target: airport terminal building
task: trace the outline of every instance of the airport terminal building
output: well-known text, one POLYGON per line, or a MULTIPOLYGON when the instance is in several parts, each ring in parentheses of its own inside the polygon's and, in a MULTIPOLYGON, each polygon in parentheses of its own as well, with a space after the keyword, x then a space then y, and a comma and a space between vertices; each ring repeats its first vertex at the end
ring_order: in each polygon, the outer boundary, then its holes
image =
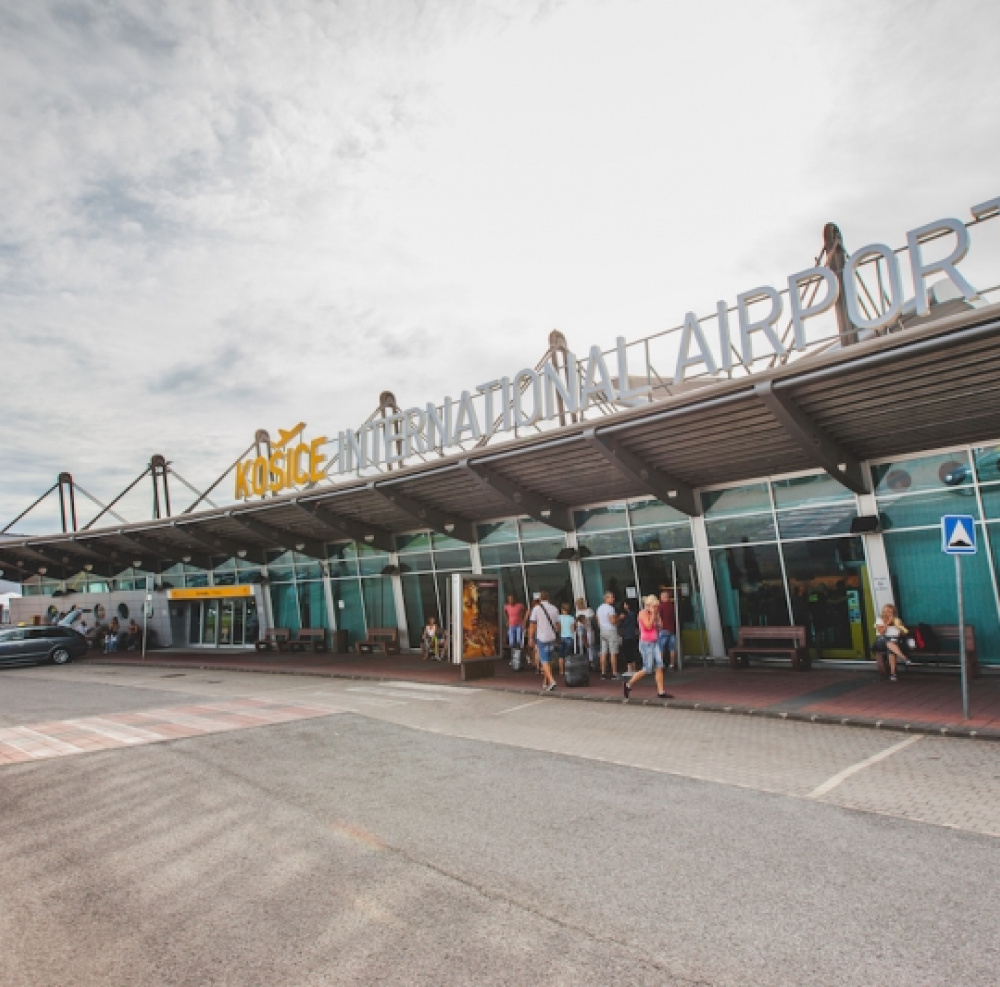
POLYGON ((977 251, 1000 272, 1000 198, 973 207, 971 220, 945 218, 908 232, 903 249, 873 243, 848 254, 835 227, 827 226, 820 258, 780 286, 759 286, 657 335, 575 353, 556 332, 541 363, 521 370, 501 366, 455 397, 405 409, 385 392, 374 415, 360 427, 316 434, 300 424, 275 436, 262 430, 225 478, 232 503, 213 507, 205 495, 181 515, 159 505, 149 521, 77 529, 75 511, 49 536, 0 536, 0 569, 23 584, 25 597, 11 602, 13 620, 28 620, 76 605, 137 614, 149 590, 157 643, 183 648, 243 648, 272 627, 327 629, 332 641, 353 646, 375 627, 398 627, 402 641, 415 648, 428 615, 445 620, 448 576, 456 572, 496 574, 507 592, 523 600, 544 589, 556 603, 584 597, 594 607, 609 589, 619 601, 677 584, 684 653, 722 657, 742 625, 804 625, 814 659, 867 660, 878 607, 895 601, 907 623, 955 623, 954 562, 941 552, 940 518, 948 513, 973 516, 980 551, 964 561, 966 621, 974 626, 981 664, 1000 664, 1000 306, 995 282, 965 273, 977 251))

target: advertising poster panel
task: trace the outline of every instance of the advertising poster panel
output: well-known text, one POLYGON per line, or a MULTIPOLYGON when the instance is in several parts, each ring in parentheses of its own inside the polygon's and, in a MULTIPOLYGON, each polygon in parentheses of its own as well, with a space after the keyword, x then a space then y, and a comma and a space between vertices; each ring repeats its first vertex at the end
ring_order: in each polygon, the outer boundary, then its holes
POLYGON ((453 662, 489 661, 501 658, 501 590, 499 578, 456 573, 452 575, 451 600, 453 609, 452 618, 453 662))

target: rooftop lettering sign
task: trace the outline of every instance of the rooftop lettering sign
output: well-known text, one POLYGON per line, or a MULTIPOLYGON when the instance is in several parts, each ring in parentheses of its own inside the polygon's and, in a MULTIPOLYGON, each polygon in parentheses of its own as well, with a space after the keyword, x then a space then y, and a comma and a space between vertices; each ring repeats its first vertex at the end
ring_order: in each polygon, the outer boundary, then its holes
MULTIPOLYGON (((980 296, 958 267, 970 251, 969 228, 958 218, 943 218, 907 232, 905 250, 898 252, 883 243, 869 243, 849 254, 841 250, 841 264, 817 265, 790 275, 781 289, 765 284, 738 294, 734 308, 720 300, 713 315, 701 318, 689 311, 680 326, 630 344, 621 336, 610 352, 592 345, 585 358, 560 348, 558 364, 552 355, 538 366, 486 381, 453 397, 380 415, 358 427, 304 441, 302 422, 290 431, 280 430, 279 442, 236 464, 235 498, 247 499, 315 485, 338 475, 395 468, 413 460, 482 442, 495 436, 585 416, 590 408, 629 407, 653 399, 653 382, 666 389, 693 378, 752 374, 763 360, 766 367, 823 342, 836 341, 837 333, 817 336, 808 323, 838 307, 855 340, 898 322, 904 310, 919 316, 928 315, 931 279, 947 279, 954 295, 972 303, 980 296), (877 270, 879 302, 875 303, 861 276, 864 268, 877 270), (906 271, 899 258, 907 252, 906 271), (651 358, 653 343, 661 347, 651 358), (913 295, 904 287, 904 273, 913 295)), ((1000 196, 972 208, 973 225, 1000 215, 1000 196)))
MULTIPOLYGON (((882 242, 866 244, 845 257, 842 273, 829 266, 815 266, 791 275, 781 291, 767 284, 737 294, 735 314, 726 301, 718 301, 716 314, 705 320, 688 311, 680 328, 673 365, 673 384, 681 383, 695 371, 710 375, 732 372, 737 367, 748 374, 759 360, 787 356, 796 350, 803 351, 817 341, 808 339, 806 322, 834 309, 842 298, 853 332, 868 335, 896 323, 906 308, 918 317, 929 314, 929 288, 933 279, 945 278, 965 302, 976 302, 980 296, 958 267, 971 250, 968 226, 958 218, 942 218, 906 233, 907 272, 897 251, 882 242), (861 278, 863 268, 877 266, 880 301, 876 305, 861 278), (908 273, 913 296, 908 300, 903 277, 908 273), (714 337, 703 325, 711 318, 716 322, 714 337), (938 248, 927 249, 932 240, 938 242, 938 248), (790 331, 781 331, 783 321, 790 331)), ((973 224, 1000 215, 1000 197, 972 207, 973 224)))

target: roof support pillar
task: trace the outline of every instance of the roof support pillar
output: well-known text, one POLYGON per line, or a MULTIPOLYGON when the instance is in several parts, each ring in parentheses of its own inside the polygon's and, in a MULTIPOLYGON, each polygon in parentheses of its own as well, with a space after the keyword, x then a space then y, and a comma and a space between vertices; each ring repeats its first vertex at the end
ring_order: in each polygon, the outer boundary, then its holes
POLYGON ((567 505, 553 501, 527 489, 498 473, 485 464, 472 462, 468 459, 462 459, 459 464, 461 471, 474 480, 484 489, 506 501, 512 510, 520 514, 525 514, 541 522, 562 530, 568 532, 573 530, 572 514, 567 505))
POLYGON ((692 488, 683 482, 665 473, 622 445, 618 440, 611 436, 597 433, 592 427, 583 433, 584 440, 597 451, 624 476, 639 484, 648 492, 664 503, 690 516, 698 516, 700 512, 697 499, 692 488))
POLYGON ((405 514, 409 515, 425 527, 469 543, 475 542, 475 526, 465 518, 447 515, 439 509, 402 493, 394 486, 384 486, 371 481, 367 488, 373 493, 390 503, 405 514))
POLYGON ((833 478, 856 494, 868 493, 867 477, 859 460, 833 438, 822 431, 795 403, 790 396, 774 389, 772 380, 765 380, 754 384, 754 392, 794 442, 833 478))

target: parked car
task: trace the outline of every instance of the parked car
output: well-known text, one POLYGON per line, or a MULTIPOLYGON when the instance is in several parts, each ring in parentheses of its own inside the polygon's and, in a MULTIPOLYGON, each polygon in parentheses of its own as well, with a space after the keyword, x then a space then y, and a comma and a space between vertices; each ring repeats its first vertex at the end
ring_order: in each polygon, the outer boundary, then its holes
POLYGON ((56 664, 64 664, 76 658, 82 657, 88 650, 88 643, 81 634, 65 626, 28 626, 0 630, 0 665, 41 663, 50 661, 56 664))

